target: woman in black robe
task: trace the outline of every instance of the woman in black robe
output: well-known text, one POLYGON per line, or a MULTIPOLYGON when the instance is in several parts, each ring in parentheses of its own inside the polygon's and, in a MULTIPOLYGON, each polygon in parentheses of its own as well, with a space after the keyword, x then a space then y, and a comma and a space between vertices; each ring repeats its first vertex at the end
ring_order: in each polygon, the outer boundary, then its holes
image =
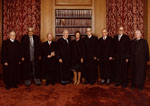
POLYGON ((48 37, 48 41, 44 42, 42 45, 42 68, 43 76, 46 80, 46 85, 49 85, 49 83, 53 85, 55 85, 56 79, 56 58, 55 54, 56 50, 56 43, 53 41, 52 40, 53 38, 51 33, 50 33, 46 36, 48 37))
POLYGON ((11 31, 9 35, 10 39, 7 40, 3 42, 2 47, 2 51, 1 55, 2 59, 1 61, 3 66, 3 74, 4 82, 6 89, 15 88, 17 88, 18 80, 19 80, 18 71, 21 57, 20 54, 21 54, 20 51, 20 45, 18 41, 16 40, 15 39, 16 35, 14 31, 11 31))
POLYGON ((75 33, 75 41, 74 39, 71 43, 72 51, 72 69, 74 77, 73 80, 75 82, 72 82, 76 85, 79 85, 80 83, 81 76, 81 72, 82 68, 81 65, 83 62, 83 47, 82 40, 80 38, 80 33, 81 32, 77 31, 75 33))
POLYGON ((147 62, 149 59, 149 49, 148 44, 146 40, 142 39, 141 33, 138 29, 135 33, 135 38, 131 43, 131 63, 133 75, 132 82, 132 90, 135 86, 136 87, 141 90, 143 90, 144 86, 144 84, 146 77, 146 66, 147 62))

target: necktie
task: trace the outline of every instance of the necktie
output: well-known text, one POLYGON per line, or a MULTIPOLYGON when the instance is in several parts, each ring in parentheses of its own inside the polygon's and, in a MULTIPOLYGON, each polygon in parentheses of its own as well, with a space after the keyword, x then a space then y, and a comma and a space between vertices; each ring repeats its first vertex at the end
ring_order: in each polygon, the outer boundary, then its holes
POLYGON ((69 43, 67 38, 66 41, 68 43, 69 43))
POLYGON ((33 46, 33 38, 31 36, 30 41, 31 46, 33 46))
POLYGON ((51 47, 51 43, 49 43, 49 47, 51 47))

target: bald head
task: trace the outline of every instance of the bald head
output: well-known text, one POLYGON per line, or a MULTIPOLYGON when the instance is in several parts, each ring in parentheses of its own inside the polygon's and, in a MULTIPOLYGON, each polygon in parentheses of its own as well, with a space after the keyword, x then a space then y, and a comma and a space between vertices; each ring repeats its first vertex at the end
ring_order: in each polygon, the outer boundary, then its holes
POLYGON ((33 31, 35 30, 31 27, 29 27, 28 30, 28 34, 29 36, 33 36, 33 31))
POLYGON ((63 36, 65 39, 69 39, 68 38, 69 34, 68 36, 69 32, 68 30, 64 30, 63 32, 63 36))
POLYGON ((91 28, 87 28, 86 30, 87 36, 91 36, 92 34, 92 29, 91 28))
POLYGON ((15 31, 11 31, 9 34, 9 38, 13 40, 15 40, 16 36, 16 35, 15 31))
POLYGON ((107 29, 105 28, 103 29, 102 30, 102 36, 104 37, 108 35, 107 29))
POLYGON ((52 41, 53 37, 51 33, 48 33, 47 36, 48 41, 52 41))
POLYGON ((124 27, 119 27, 119 33, 120 35, 124 34, 124 27))

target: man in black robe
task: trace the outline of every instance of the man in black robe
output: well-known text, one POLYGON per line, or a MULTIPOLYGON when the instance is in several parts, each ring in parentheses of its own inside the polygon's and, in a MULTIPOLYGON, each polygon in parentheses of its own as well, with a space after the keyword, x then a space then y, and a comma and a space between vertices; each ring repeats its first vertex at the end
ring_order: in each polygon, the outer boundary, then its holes
POLYGON ((57 43, 57 57, 59 61, 59 77, 61 84, 65 85, 68 84, 71 79, 71 69, 70 71, 71 65, 71 48, 70 43, 68 39, 68 30, 64 30, 63 35, 63 37, 58 40, 57 43))
POLYGON ((56 75, 56 55, 55 57, 56 49, 56 43, 53 41, 52 40, 53 38, 51 33, 48 33, 47 37, 48 41, 44 42, 42 45, 42 72, 44 73, 44 77, 46 80, 46 85, 49 85, 49 83, 53 85, 55 84, 57 76, 56 75))
POLYGON ((129 53, 130 48, 129 50, 130 46, 130 40, 128 36, 124 34, 124 29, 125 28, 121 27, 119 29, 119 35, 116 35, 114 38, 114 54, 115 70, 115 84, 116 82, 115 86, 119 86, 120 85, 124 88, 126 88, 128 83, 128 71, 127 67, 129 59, 129 55, 130 51, 129 53))
POLYGON ((98 47, 97 49, 98 44, 98 40, 97 37, 93 36, 92 34, 92 30, 91 28, 87 28, 87 33, 86 31, 87 35, 83 40, 84 50, 84 56, 83 61, 85 65, 85 69, 83 73, 86 81, 85 83, 90 83, 92 86, 97 79, 98 75, 98 70, 97 57, 98 51, 97 53, 98 47))
POLYGON ((146 77, 146 68, 147 62, 149 59, 149 49, 147 41, 142 38, 142 35, 140 31, 138 30, 136 31, 135 32, 135 39, 132 41, 131 46, 131 61, 132 73, 133 71, 132 76, 132 90, 135 86, 136 87, 141 90, 143 90, 144 86, 144 84, 146 77))
POLYGON ((106 29, 103 29, 102 32, 102 36, 99 40, 98 49, 98 53, 100 68, 100 72, 101 82, 102 84, 107 83, 105 84, 109 85, 111 76, 111 69, 112 53, 112 37, 108 36, 108 33, 106 29))
POLYGON ((21 48, 19 42, 16 40, 15 39, 16 35, 14 31, 11 31, 9 35, 9 39, 3 42, 2 47, 2 53, 1 55, 2 59, 1 61, 3 65, 3 71, 4 83, 6 87, 6 89, 9 89, 13 87, 13 88, 17 88, 17 86, 19 79, 17 78, 19 78, 18 74, 20 61, 21 59, 21 55, 20 57, 21 53, 20 50, 21 48))
POLYGON ((31 81, 33 78, 36 85, 40 85, 41 83, 40 79, 40 75, 39 64, 41 56, 40 49, 41 48, 40 39, 37 35, 33 35, 33 28, 28 28, 28 35, 24 35, 21 40, 22 48, 22 58, 24 70, 25 78, 25 85, 28 86, 31 84, 31 81))

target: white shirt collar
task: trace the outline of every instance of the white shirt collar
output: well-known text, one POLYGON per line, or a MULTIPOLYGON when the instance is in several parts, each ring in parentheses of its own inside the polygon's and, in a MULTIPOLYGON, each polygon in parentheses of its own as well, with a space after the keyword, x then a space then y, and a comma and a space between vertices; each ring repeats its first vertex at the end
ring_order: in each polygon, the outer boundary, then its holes
POLYGON ((107 36, 104 36, 103 39, 106 40, 107 36))
POLYGON ((124 35, 122 34, 118 36, 122 37, 124 35))
POLYGON ((52 42, 53 41, 48 41, 49 46, 52 42))
POLYGON ((67 39, 63 37, 64 40, 69 40, 67 39))
POLYGON ((89 36, 87 37, 90 38, 93 36, 91 35, 89 36))
POLYGON ((16 40, 10 39, 11 42, 14 42, 16 40))

